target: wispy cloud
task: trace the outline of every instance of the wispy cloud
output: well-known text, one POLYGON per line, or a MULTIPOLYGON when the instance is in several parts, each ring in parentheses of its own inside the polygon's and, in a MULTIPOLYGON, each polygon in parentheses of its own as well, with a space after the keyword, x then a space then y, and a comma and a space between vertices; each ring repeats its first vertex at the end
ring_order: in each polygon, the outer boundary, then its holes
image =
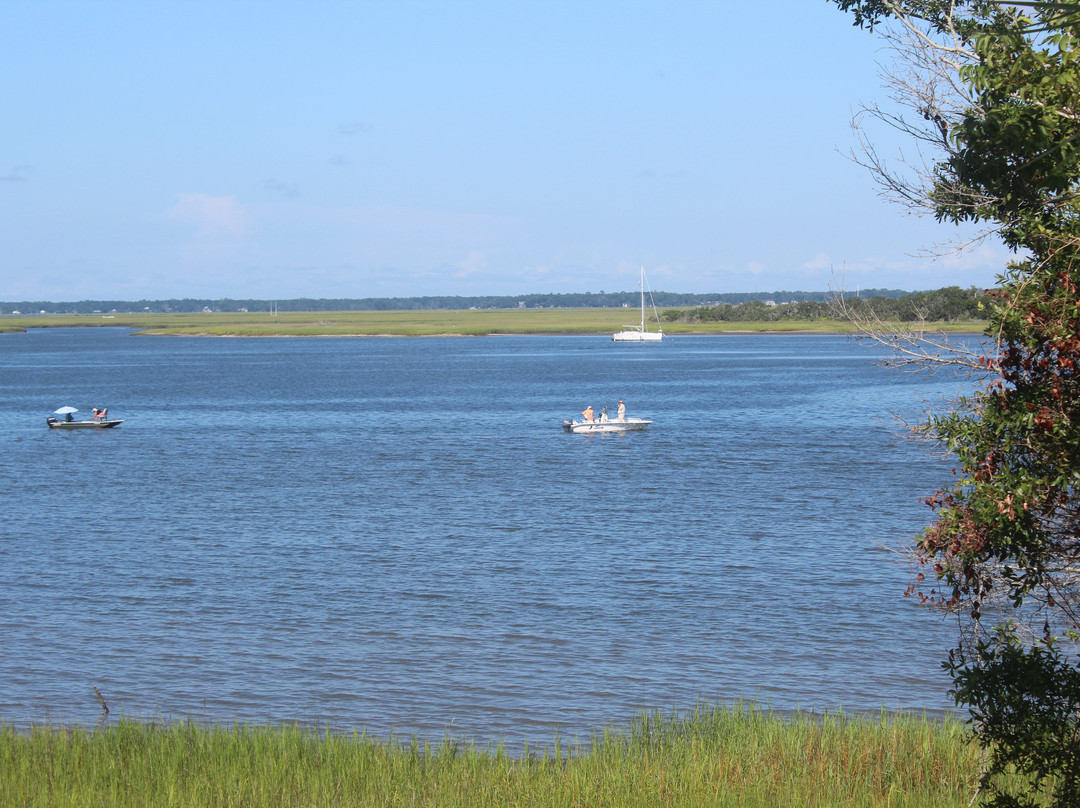
POLYGON ((819 270, 830 269, 833 265, 833 263, 828 255, 820 251, 814 258, 802 265, 802 268, 810 270, 819 270))
POLYGON ((298 183, 282 181, 275 178, 269 178, 263 182, 265 187, 269 190, 279 193, 289 198, 297 198, 300 194, 298 183))
POLYGON ((0 182, 26 182, 32 166, 25 164, 20 164, 13 167, 5 174, 0 176, 0 182))
POLYGON ((197 227, 197 236, 207 238, 236 237, 245 235, 249 228, 249 216, 241 203, 233 196, 216 196, 200 193, 179 193, 177 197, 177 201, 168 211, 170 217, 176 220, 193 224, 197 227))
POLYGON ((352 122, 344 124, 339 127, 339 133, 348 137, 353 137, 370 132, 374 129, 371 124, 363 122, 352 122))
POLYGON ((456 270, 453 277, 460 278, 464 278, 474 274, 483 272, 488 268, 488 263, 483 253, 479 251, 473 250, 463 259, 458 261, 455 266, 456 270))
POLYGON ((1009 261, 1016 260, 1024 256, 1013 253, 1006 247, 998 243, 980 243, 965 249, 955 251, 941 258, 941 263, 950 270, 962 270, 986 267, 1003 269, 1009 261))

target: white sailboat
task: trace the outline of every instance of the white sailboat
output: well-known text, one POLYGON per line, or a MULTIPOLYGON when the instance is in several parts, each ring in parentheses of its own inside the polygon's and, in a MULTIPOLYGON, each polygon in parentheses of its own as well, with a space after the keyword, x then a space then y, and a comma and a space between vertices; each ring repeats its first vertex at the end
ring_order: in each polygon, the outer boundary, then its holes
MULTIPOLYGON (((624 326, 624 330, 616 332, 612 335, 612 341, 633 342, 658 342, 662 340, 663 334, 654 303, 652 307, 653 313, 657 323, 657 331, 647 331, 645 321, 645 304, 644 293, 646 285, 646 279, 643 266, 639 285, 641 292, 641 319, 640 326, 624 326)), ((650 303, 652 302, 650 289, 650 303)))

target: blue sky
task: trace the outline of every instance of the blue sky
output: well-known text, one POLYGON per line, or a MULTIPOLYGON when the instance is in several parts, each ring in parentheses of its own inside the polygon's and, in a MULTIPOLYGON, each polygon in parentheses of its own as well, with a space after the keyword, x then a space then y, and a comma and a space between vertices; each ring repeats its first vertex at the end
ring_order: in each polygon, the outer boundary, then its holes
POLYGON ((501 2, 159 0, 8 3, 0 6, 0 300, 262 298, 512 294, 633 290, 642 264, 654 289, 684 293, 827 289, 841 277, 845 286, 929 289, 949 284, 990 286, 1008 255, 988 244, 960 258, 932 261, 918 251, 953 236, 955 229, 909 215, 878 197, 869 175, 844 156, 853 144, 849 118, 859 103, 885 99, 876 74, 880 43, 823 0, 501 2))

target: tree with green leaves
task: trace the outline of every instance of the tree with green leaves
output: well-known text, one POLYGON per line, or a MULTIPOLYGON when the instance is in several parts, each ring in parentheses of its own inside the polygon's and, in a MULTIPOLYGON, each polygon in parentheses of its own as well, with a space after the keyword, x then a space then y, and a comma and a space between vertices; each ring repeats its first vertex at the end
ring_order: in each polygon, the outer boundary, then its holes
POLYGON ((935 516, 912 550, 918 566, 909 594, 956 617, 959 637, 946 662, 958 703, 967 707, 988 761, 982 785, 994 806, 1080 806, 1080 362, 1080 4, 975 0, 833 0, 861 26, 884 36, 899 59, 888 81, 901 113, 873 106, 862 113, 917 138, 927 162, 889 165, 863 136, 860 162, 869 167, 886 193, 945 222, 981 224, 1016 253, 994 292, 986 351, 958 359, 984 374, 974 393, 920 427, 956 457, 955 482, 927 498, 935 516))

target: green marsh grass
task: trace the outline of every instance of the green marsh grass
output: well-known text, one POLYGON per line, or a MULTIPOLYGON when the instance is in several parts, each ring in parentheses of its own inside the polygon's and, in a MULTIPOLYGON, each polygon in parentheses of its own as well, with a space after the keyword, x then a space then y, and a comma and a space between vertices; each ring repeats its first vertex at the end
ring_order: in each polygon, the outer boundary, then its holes
MULTIPOLYGON (((118 313, 110 315, 57 315, 3 316, 1 328, 20 330, 37 327, 97 327, 120 326, 132 328, 146 335, 236 336, 479 336, 497 334, 586 334, 607 335, 624 327, 633 317, 625 309, 515 309, 323 312, 286 312, 273 316, 267 313, 226 312, 214 313, 118 313)), ((851 333, 852 325, 839 321, 816 321, 750 322, 685 324, 665 323, 662 328, 668 335, 735 333, 851 333)), ((970 323, 950 323, 927 326, 932 330, 981 332, 986 324, 970 323)))
POLYGON ((7 726, 0 730, 0 806, 431 806, 555 806, 633 808, 640 806, 841 807, 931 808, 969 805, 978 771, 979 755, 961 723, 906 716, 781 715, 752 706, 702 706, 687 714, 649 713, 620 732, 609 728, 586 743, 569 745, 556 738, 548 748, 510 754, 503 747, 479 748, 451 737, 438 744, 319 732, 296 727, 204 726, 189 722, 158 724, 124 720, 99 729, 37 727, 24 733, 7 726))

